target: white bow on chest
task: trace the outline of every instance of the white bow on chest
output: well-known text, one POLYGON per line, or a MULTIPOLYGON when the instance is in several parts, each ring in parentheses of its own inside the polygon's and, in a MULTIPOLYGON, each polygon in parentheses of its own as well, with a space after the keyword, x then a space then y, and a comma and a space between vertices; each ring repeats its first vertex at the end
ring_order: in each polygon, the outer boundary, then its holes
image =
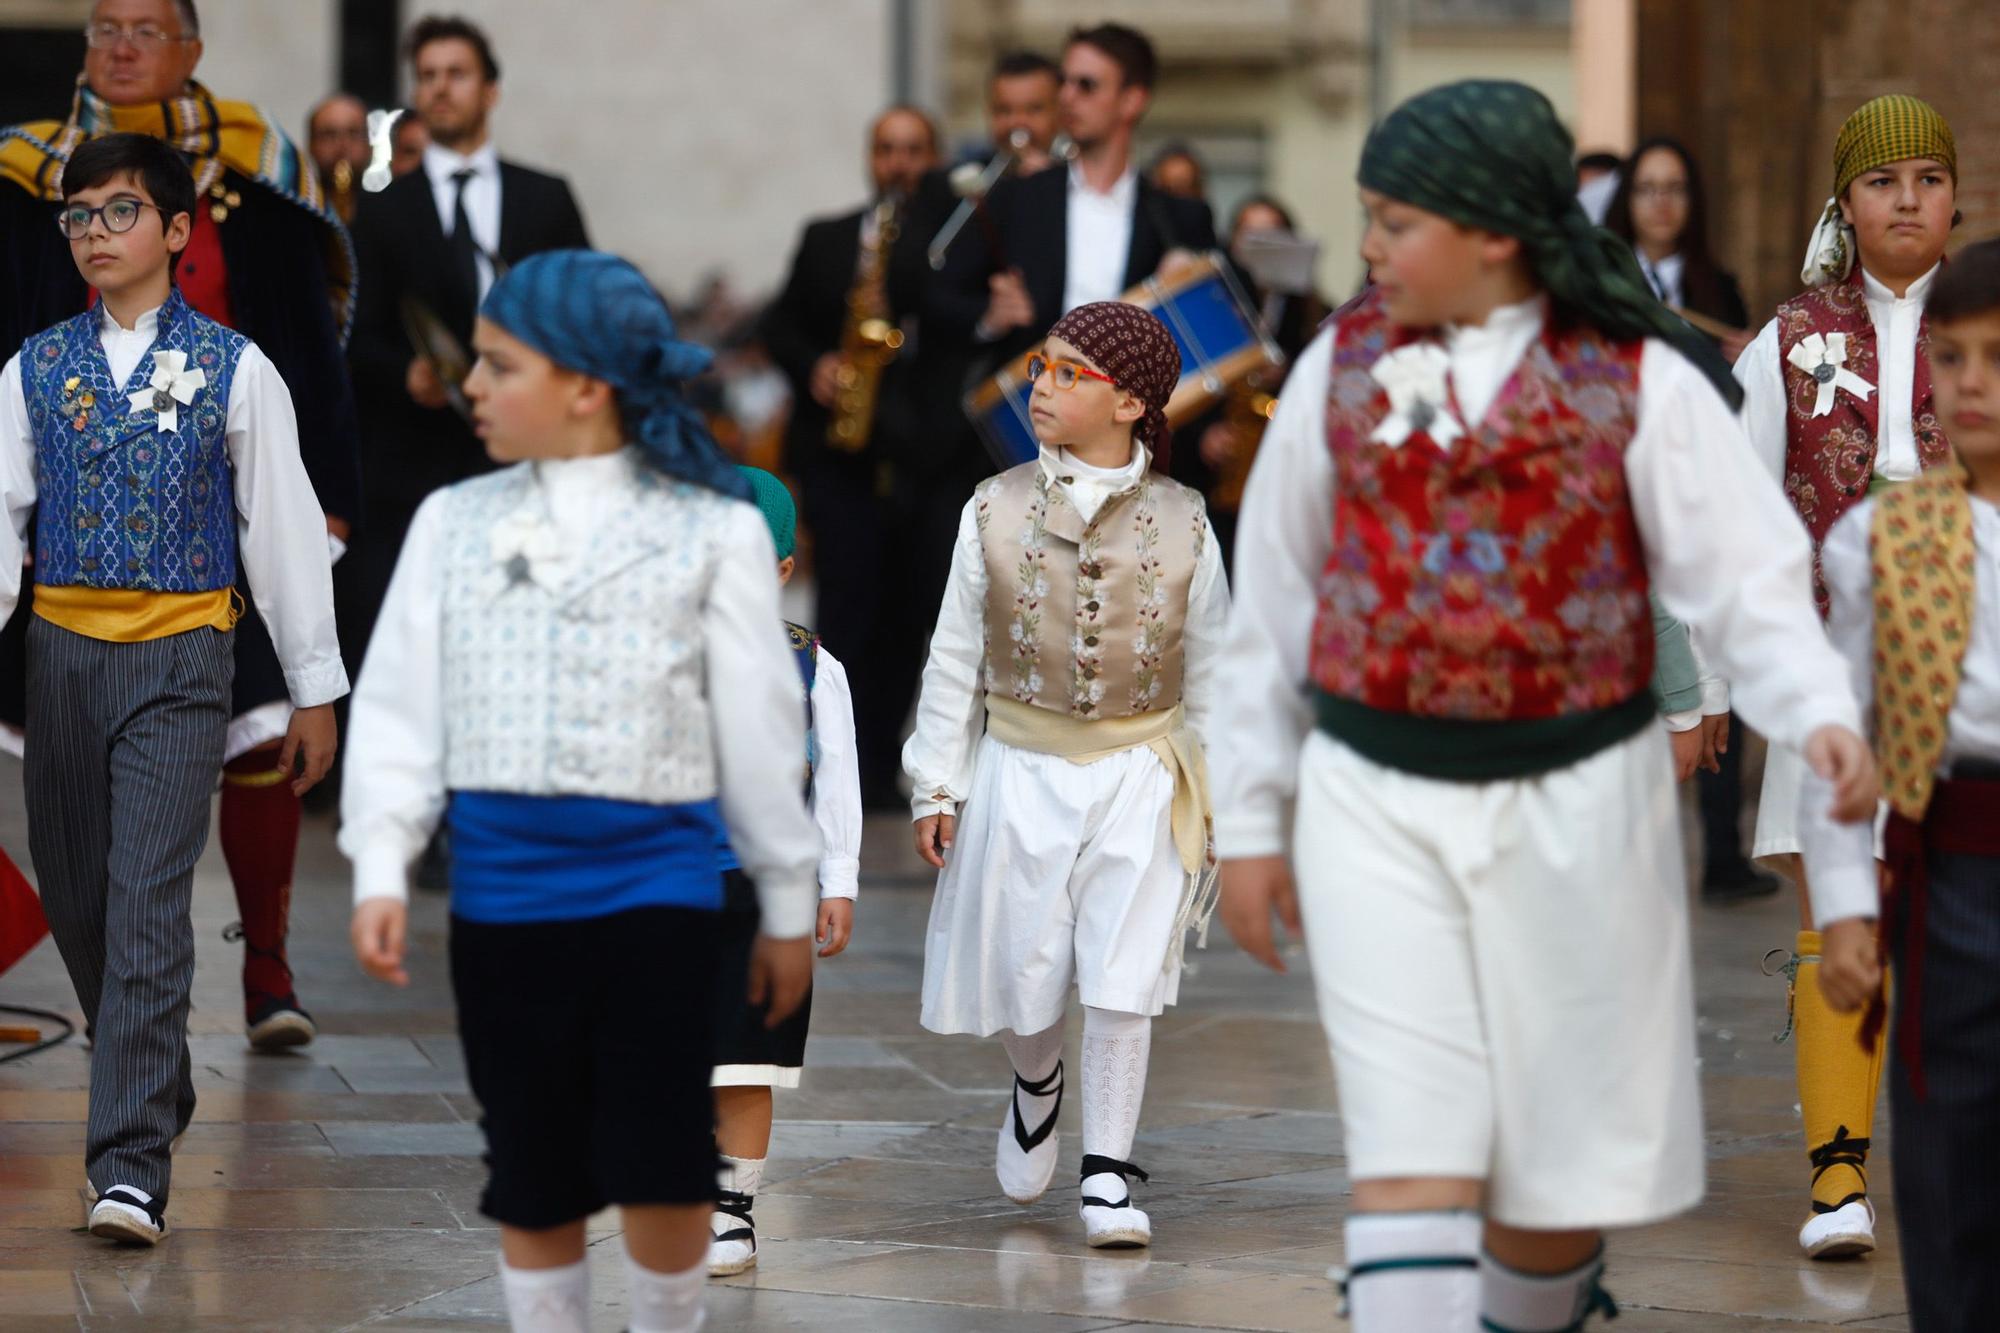
POLYGON ((1464 433, 1464 428, 1450 407, 1448 381, 1450 358, 1446 350, 1434 342, 1417 342, 1406 345, 1376 360, 1369 373, 1387 393, 1391 410, 1370 434, 1370 439, 1391 448, 1399 448, 1412 434, 1425 433, 1443 450, 1464 433))

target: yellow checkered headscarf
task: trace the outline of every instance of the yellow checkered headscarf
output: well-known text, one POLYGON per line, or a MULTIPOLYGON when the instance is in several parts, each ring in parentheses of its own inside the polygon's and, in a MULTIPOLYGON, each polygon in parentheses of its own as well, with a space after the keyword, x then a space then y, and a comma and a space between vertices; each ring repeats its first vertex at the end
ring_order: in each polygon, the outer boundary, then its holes
POLYGON ((1847 118, 1837 136, 1834 155, 1835 189, 1822 211, 1810 239, 1800 278, 1810 287, 1844 280, 1851 271, 1857 254, 1853 230, 1844 223, 1838 201, 1853 181, 1866 172, 1915 157, 1938 160, 1956 180, 1955 140, 1947 122, 1929 103, 1908 94, 1888 94, 1869 100, 1847 118))
POLYGON ((1941 163, 1956 178, 1955 142, 1951 129, 1943 117, 1927 102, 1906 94, 1887 94, 1870 100, 1850 115, 1840 130, 1835 143, 1835 197, 1839 197, 1859 175, 1894 162, 1917 158, 1931 158, 1941 163))

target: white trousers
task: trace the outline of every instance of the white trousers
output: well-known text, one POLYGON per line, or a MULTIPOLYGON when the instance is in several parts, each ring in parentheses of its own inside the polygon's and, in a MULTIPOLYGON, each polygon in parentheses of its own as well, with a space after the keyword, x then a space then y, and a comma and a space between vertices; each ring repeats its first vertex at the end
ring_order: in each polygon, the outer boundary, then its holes
POLYGON ((926 938, 921 1022, 941 1033, 1041 1032, 1062 1020, 1072 980, 1085 1006, 1154 1017, 1178 996, 1179 966, 1167 967, 1168 950, 1186 879, 1169 826, 1174 780, 1157 755, 1142 746, 1085 765, 1003 744, 989 736, 981 740, 973 779, 933 902, 926 938))
POLYGON ((1654 727, 1570 767, 1522 780, 1462 783, 1426 779, 1373 763, 1319 732, 1302 751, 1294 849, 1307 944, 1335 1069, 1353 1178, 1454 1177, 1487 1180, 1489 1217, 1525 1229, 1579 1229, 1643 1224, 1690 1208, 1704 1193, 1704 1157, 1693 1021, 1685 878, 1666 737, 1654 727))

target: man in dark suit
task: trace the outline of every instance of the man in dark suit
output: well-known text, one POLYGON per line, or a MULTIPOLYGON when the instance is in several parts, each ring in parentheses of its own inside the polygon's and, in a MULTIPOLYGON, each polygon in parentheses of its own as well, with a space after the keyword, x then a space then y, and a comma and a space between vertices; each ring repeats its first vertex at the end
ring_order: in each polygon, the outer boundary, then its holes
POLYGON ((590 245, 580 213, 564 180, 499 159, 490 139, 490 117, 499 95, 500 70, 484 32, 462 19, 431 17, 417 22, 405 42, 414 82, 413 108, 430 135, 421 169, 396 178, 379 194, 364 196, 352 225, 357 258, 364 275, 349 356, 364 427, 363 465, 367 526, 357 546, 353 584, 345 589, 342 631, 356 652, 365 645, 410 520, 429 492, 493 467, 466 420, 450 406, 452 368, 415 349, 409 330, 411 320, 434 321, 460 349, 469 348, 476 310, 500 271, 535 252, 590 245))
POLYGON ((995 186, 986 203, 991 227, 970 228, 953 244, 940 279, 930 285, 922 303, 927 337, 960 339, 987 348, 989 365, 997 365, 1033 345, 1060 315, 1089 301, 1112 300, 1159 269, 1175 252, 1211 250, 1216 243, 1212 214, 1205 202, 1168 196, 1140 177, 1132 163, 1132 138, 1149 105, 1158 62, 1145 35, 1123 25, 1105 24, 1072 32, 1063 53, 1060 108, 1064 129, 1077 147, 1073 162, 995 186))
MULTIPOLYGON (((793 387, 793 404, 786 437, 786 468, 799 485, 805 521, 812 534, 818 603, 816 629, 831 652, 848 664, 854 685, 858 754, 864 802, 877 807, 897 804, 900 734, 921 665, 921 636, 937 606, 919 609, 906 591, 911 558, 896 510, 912 479, 904 467, 921 442, 893 436, 912 417, 905 404, 912 382, 907 357, 890 364, 880 383, 873 428, 859 449, 842 449, 827 442, 843 332, 865 259, 882 265, 872 300, 890 315, 887 267, 895 237, 881 232, 880 203, 907 199, 937 158, 938 134, 927 116, 913 107, 895 105, 879 115, 870 129, 869 170, 876 203, 860 210, 806 225, 785 286, 760 321, 761 340, 793 387)), ((921 334, 913 323, 904 329, 906 350, 913 357, 921 334)))

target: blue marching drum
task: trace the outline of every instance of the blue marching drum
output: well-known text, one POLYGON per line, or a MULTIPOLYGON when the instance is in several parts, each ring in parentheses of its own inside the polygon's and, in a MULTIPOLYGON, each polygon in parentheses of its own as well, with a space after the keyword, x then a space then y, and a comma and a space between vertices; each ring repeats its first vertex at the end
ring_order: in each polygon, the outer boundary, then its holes
MULTIPOLYGON (((1120 297, 1153 313, 1170 329, 1181 355, 1183 375, 1165 411, 1170 424, 1176 426, 1210 408, 1230 387, 1263 366, 1282 364, 1282 352, 1268 335, 1221 252, 1209 252, 1169 278, 1151 277, 1120 297)), ((1032 351, 1022 354, 965 396, 964 409, 1002 470, 1037 457, 1039 446, 1029 420, 1030 381, 1025 370, 1032 351)))

